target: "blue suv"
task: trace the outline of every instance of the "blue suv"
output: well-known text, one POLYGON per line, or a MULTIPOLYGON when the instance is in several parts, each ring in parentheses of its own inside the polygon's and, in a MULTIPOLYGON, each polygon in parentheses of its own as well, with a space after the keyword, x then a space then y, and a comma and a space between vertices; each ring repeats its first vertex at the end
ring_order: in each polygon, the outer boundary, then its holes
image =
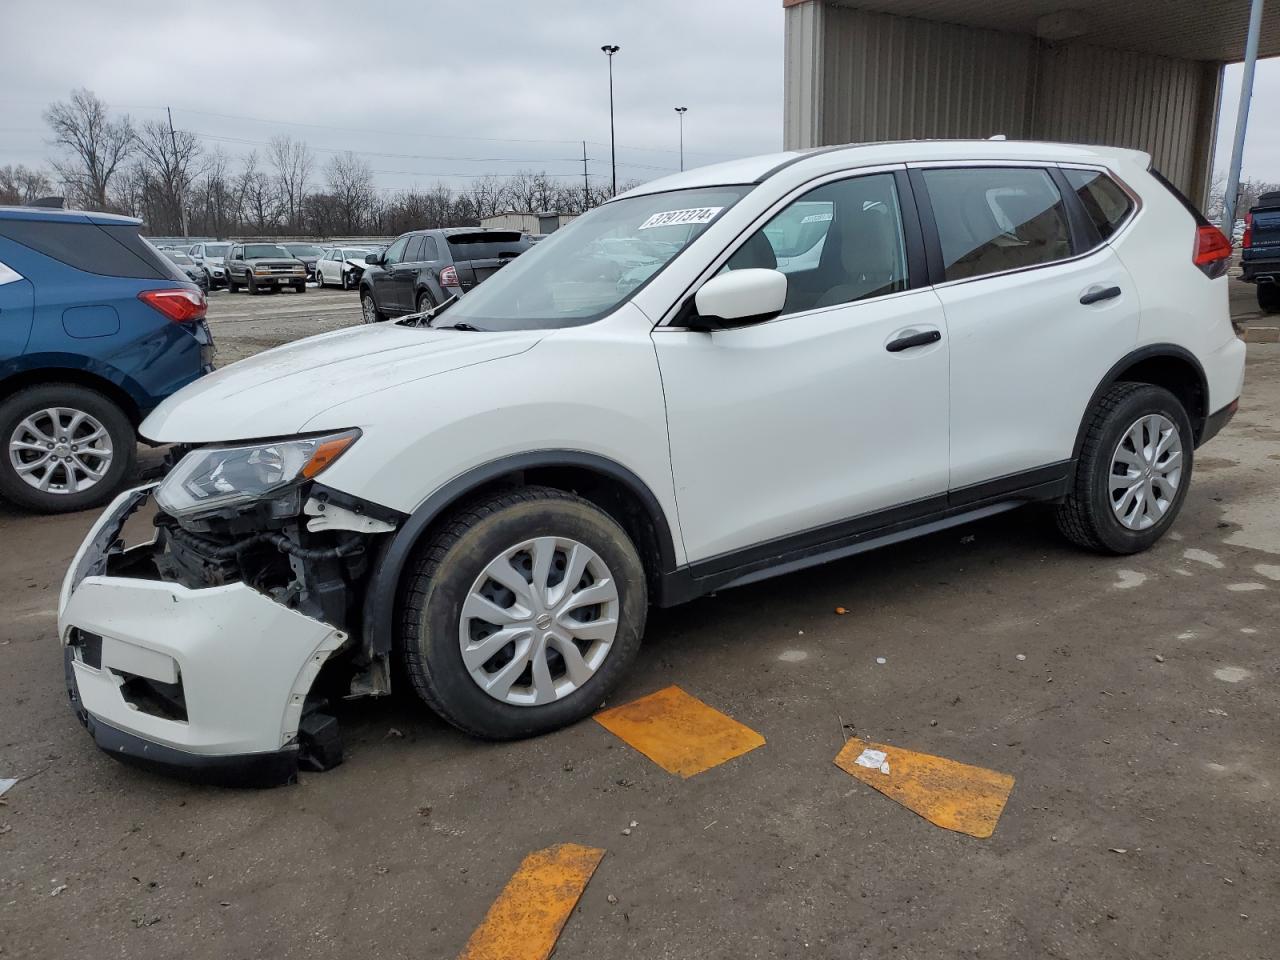
POLYGON ((139 234, 141 220, 113 215, 55 209, 0 207, 0 495, 15 503, 43 512, 76 511, 104 503, 132 478, 136 461, 136 426, 160 401, 212 369, 213 343, 207 323, 205 294, 139 234))

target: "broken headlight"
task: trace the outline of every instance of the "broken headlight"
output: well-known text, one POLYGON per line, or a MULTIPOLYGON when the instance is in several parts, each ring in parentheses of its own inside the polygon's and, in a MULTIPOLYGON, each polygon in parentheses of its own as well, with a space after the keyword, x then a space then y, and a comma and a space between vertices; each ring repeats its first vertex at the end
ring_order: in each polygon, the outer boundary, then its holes
POLYGON ((347 450, 361 434, 358 429, 334 434, 274 441, 238 446, 202 447, 189 452, 166 477, 156 490, 155 498, 161 509, 173 516, 190 516, 267 498, 284 497, 305 481, 314 478, 347 450))

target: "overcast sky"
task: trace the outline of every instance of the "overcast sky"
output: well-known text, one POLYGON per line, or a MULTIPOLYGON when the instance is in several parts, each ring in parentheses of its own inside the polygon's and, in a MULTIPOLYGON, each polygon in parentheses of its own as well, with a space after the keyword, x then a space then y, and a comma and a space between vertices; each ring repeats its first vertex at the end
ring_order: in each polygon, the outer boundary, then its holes
MULTIPOLYGON (((49 153, 41 112, 48 103, 83 85, 138 120, 163 118, 165 105, 172 106, 175 125, 199 133, 206 147, 239 157, 280 133, 308 140, 321 166, 338 150, 363 152, 386 191, 443 178, 461 186, 466 176, 531 169, 580 178, 583 139, 593 179, 608 176, 608 93, 604 42, 622 46, 614 62, 620 181, 651 178, 678 167, 676 105, 688 106, 685 133, 687 166, 781 149, 783 29, 782 0, 653 0, 625 3, 471 0, 446 4, 337 2, 243 3, 238 0, 193 4, 108 0, 57 0, 53 3, 7 0, 0 40, 0 163, 43 164, 49 153)), ((1280 60, 1260 65, 1244 175, 1280 181, 1280 124, 1268 120, 1280 114, 1280 60)), ((1229 68, 1217 157, 1224 166, 1233 127, 1240 68, 1229 68)))

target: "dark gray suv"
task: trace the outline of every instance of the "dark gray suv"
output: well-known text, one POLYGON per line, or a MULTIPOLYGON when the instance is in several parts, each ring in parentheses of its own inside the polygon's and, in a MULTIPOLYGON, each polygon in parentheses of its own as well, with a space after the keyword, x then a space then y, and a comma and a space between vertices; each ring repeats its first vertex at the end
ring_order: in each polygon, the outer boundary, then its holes
POLYGON ((399 236, 383 253, 368 254, 366 268, 359 286, 363 319, 366 324, 430 309, 452 296, 460 295, 473 288, 532 246, 526 236, 517 231, 479 228, 446 228, 416 231, 399 236))

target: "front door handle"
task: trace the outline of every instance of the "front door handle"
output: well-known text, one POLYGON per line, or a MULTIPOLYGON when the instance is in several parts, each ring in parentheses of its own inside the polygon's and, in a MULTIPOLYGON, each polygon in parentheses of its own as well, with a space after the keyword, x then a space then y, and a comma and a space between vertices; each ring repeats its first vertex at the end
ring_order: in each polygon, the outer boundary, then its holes
POLYGON ((1095 286, 1090 288, 1080 297, 1079 302, 1083 305, 1089 305, 1118 297, 1122 294, 1121 287, 1115 286, 1105 287, 1099 286, 1095 286))
POLYGON ((891 341, 886 346, 886 351, 894 353, 917 347, 926 345, 940 341, 942 337, 941 331, 935 329, 908 334, 891 341))

